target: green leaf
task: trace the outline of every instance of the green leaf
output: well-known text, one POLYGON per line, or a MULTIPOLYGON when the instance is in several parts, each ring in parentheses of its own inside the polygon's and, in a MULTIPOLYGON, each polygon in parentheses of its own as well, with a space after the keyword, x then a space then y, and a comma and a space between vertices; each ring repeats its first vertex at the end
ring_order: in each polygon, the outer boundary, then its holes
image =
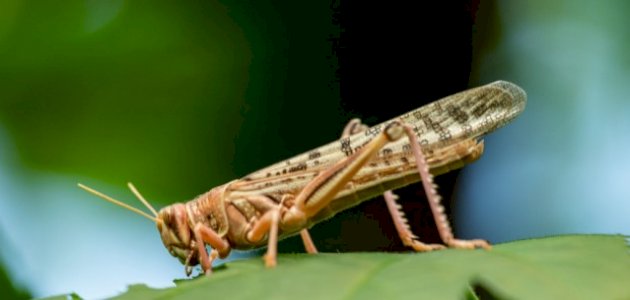
POLYGON ((472 251, 452 249, 427 253, 352 253, 340 254, 324 253, 317 255, 298 254, 280 255, 276 269, 265 269, 261 259, 252 259, 228 263, 226 268, 219 269, 210 277, 201 276, 195 279, 178 281, 176 287, 165 289, 154 289, 141 285, 130 286, 127 292, 115 299, 140 299, 157 298, 180 299, 211 298, 224 299, 477 299, 475 293, 482 299, 492 298, 505 299, 630 299, 630 253, 625 237, 608 235, 582 235, 578 236, 564 236, 518 241, 495 246, 491 251, 479 250, 472 251))

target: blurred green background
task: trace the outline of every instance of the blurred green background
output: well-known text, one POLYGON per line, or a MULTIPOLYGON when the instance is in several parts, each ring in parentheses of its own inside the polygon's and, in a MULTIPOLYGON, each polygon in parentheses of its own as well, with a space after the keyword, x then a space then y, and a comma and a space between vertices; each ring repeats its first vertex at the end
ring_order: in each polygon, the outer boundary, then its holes
MULTIPOLYGON (((183 267, 163 250, 153 224, 76 189, 76 182, 81 182, 137 206, 124 184, 131 180, 156 207, 190 199, 212 187, 336 138, 348 119, 355 115, 343 100, 343 83, 339 87, 337 55, 331 45, 341 29, 335 22, 334 1, 260 1, 252 4, 239 1, 34 1, 0 0, 0 244, 0 258, 7 276, 0 276, 0 284, 12 285, 15 297, 42 296, 73 292, 88 298, 112 296, 134 282, 166 287, 183 275, 183 267)), ((528 91, 529 101, 525 112, 516 122, 487 137, 485 157, 464 170, 458 182, 458 205, 453 208, 456 230, 463 236, 482 237, 494 242, 564 233, 630 233, 629 171, 630 127, 630 57, 629 24, 625 14, 630 8, 626 1, 536 1, 472 1, 471 13, 476 12, 473 40, 472 65, 470 87, 501 79, 513 81, 528 91)), ((442 82, 450 80, 448 70, 443 74, 423 74, 421 69, 409 78, 443 75, 442 82)), ((409 40, 429 41, 414 35, 409 40)), ((375 44, 383 33, 374 33, 375 44)))

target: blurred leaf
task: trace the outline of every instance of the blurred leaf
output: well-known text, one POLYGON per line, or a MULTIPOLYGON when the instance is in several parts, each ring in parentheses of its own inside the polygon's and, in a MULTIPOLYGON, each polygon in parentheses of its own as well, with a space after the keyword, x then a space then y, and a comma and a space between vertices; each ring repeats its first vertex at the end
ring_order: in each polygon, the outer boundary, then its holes
POLYGON ((475 299, 471 289, 479 294, 496 298, 541 299, 627 299, 630 295, 630 260, 629 249, 623 236, 585 235, 581 236, 566 236, 519 241, 498 245, 491 251, 448 250, 419 254, 363 253, 335 254, 327 253, 314 256, 303 254, 280 255, 278 268, 266 270, 259 259, 244 260, 231 263, 225 269, 217 270, 210 278, 202 277, 191 280, 178 281, 176 287, 167 289, 153 289, 143 285, 130 286, 128 292, 115 299, 146 299, 151 298, 188 299, 214 297, 229 299, 358 299, 475 299))
POLYGON ((83 299, 75 293, 71 293, 73 294, 66 295, 50 296, 52 297, 43 298, 41 299, 52 300, 70 300, 83 299))
POLYGON ((7 273, 0 264, 0 290, 2 290, 2 299, 27 299, 31 298, 30 294, 25 290, 19 287, 15 286, 11 279, 7 273))
POLYGON ((7 237, 5 233, 4 228, 0 227, 0 245, 2 245, 1 249, 4 253, 0 258, 0 291, 2 291, 2 299, 28 299, 32 298, 28 290, 22 286, 23 284, 16 282, 15 278, 12 278, 7 265, 8 259, 15 261, 20 261, 18 252, 15 251, 14 246, 15 246, 7 237))

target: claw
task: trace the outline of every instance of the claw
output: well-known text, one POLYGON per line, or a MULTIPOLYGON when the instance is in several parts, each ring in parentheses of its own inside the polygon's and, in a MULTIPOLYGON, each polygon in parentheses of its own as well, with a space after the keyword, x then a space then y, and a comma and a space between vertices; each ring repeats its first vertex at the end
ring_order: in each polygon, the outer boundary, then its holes
POLYGON ((471 249, 482 248, 486 250, 490 250, 492 248, 491 246, 487 241, 479 239, 470 240, 466 240, 452 239, 447 242, 447 245, 452 248, 463 249, 471 249))
POLYGON ((410 246, 416 251, 419 252, 424 252, 447 249, 444 245, 440 244, 426 244, 416 240, 413 240, 410 246))

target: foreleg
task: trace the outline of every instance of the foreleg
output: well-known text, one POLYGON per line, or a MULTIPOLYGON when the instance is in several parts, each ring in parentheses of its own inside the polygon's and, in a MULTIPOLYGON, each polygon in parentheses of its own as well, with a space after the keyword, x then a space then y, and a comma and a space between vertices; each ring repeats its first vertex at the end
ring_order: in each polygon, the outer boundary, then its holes
MULTIPOLYGON (((229 243, 220 237, 216 232, 206 225, 201 224, 197 224, 193 230, 197 247, 198 247, 197 252, 201 266, 206 275, 210 275, 212 272, 212 262, 218 257, 226 257, 231 250, 229 243), (213 248, 209 256, 205 246, 207 243, 213 248)), ((190 271, 187 264, 186 267, 186 271, 189 276, 190 271)))

